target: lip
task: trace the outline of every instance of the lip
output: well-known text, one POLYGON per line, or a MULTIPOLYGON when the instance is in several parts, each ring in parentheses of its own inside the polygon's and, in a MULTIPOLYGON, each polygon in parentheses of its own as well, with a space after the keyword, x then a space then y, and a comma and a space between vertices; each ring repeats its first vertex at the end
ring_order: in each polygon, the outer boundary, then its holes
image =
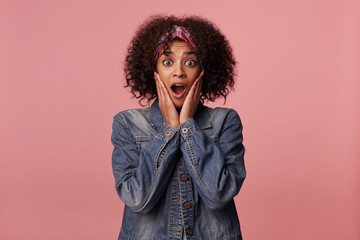
POLYGON ((186 92, 186 85, 182 83, 178 82, 180 83, 175 83, 171 85, 170 89, 172 94, 175 99, 181 99, 184 95, 186 92), (172 87, 176 85, 182 85, 184 88, 181 92, 177 93, 173 91, 172 87))

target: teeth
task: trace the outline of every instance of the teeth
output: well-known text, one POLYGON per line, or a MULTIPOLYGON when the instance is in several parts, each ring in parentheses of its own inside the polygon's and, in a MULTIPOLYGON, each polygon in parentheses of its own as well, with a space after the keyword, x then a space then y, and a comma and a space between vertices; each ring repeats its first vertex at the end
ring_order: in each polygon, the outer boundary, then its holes
POLYGON ((184 86, 181 84, 174 84, 174 86, 179 87, 180 86, 184 86))

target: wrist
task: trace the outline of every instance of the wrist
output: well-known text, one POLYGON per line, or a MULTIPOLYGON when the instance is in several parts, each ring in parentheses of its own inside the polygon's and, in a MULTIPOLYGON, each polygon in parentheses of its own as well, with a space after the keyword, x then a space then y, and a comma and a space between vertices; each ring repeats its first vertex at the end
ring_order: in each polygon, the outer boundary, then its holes
POLYGON ((184 116, 180 115, 179 123, 180 125, 185 122, 191 118, 193 118, 193 114, 191 115, 186 115, 184 116))
POLYGON ((165 123, 168 123, 166 124, 174 128, 177 128, 180 124, 180 122, 178 121, 170 121, 165 123))

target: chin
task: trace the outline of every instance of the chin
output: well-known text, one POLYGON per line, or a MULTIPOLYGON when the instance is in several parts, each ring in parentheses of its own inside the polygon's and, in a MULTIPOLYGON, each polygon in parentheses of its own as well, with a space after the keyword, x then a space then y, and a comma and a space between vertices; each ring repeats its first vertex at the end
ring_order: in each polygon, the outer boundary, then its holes
POLYGON ((182 107, 182 105, 176 105, 174 106, 178 109, 181 109, 182 107))
POLYGON ((179 103, 174 103, 174 104, 177 109, 181 109, 183 105, 183 102, 179 103))

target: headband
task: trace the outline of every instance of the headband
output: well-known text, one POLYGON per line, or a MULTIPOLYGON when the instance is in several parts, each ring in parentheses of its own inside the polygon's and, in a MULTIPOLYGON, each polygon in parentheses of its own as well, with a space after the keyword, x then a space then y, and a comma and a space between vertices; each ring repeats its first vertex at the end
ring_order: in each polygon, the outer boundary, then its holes
MULTIPOLYGON (((197 48, 193 41, 189 31, 185 28, 180 26, 174 25, 170 31, 165 33, 160 39, 157 44, 157 46, 156 50, 154 54, 154 61, 156 61, 161 51, 166 44, 166 42, 165 40, 170 37, 169 41, 171 41, 176 38, 180 38, 180 39, 185 41, 186 42, 194 48, 197 49, 197 48)), ((202 62, 200 56, 197 57, 199 57, 200 65, 202 65, 202 62)))

